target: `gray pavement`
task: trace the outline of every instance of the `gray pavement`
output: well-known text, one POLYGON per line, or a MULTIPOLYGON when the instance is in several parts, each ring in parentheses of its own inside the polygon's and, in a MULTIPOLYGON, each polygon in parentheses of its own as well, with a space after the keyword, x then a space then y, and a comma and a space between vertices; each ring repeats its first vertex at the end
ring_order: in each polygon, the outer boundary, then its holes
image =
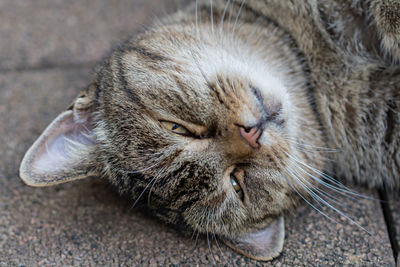
MULTIPOLYGON (((0 0, 0 266, 203 266, 218 265, 299 266, 303 265, 394 266, 394 261, 384 220, 379 202, 363 199, 356 201, 342 197, 341 201, 350 208, 344 211, 361 226, 354 225, 331 209, 323 208, 324 213, 337 222, 331 221, 310 207, 301 208, 286 218, 286 239, 282 256, 270 263, 258 263, 241 256, 211 238, 209 247, 206 237, 192 238, 132 208, 131 202, 118 196, 106 183, 95 177, 90 179, 49 188, 31 188, 23 184, 18 176, 18 167, 23 154, 48 123, 69 104, 75 95, 91 78, 93 66, 110 48, 140 29, 154 18, 182 1, 108 0, 42 0, 30 1, 0 0)), ((398 211, 394 219, 400 223, 400 206, 395 198, 393 208, 398 211)), ((366 195, 378 198, 376 192, 355 188, 366 195)))

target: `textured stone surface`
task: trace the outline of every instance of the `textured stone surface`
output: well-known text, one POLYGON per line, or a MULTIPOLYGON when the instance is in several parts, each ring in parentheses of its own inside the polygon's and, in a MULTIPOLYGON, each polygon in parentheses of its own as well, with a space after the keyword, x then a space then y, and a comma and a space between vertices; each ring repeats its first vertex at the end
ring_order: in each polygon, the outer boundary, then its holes
POLYGON ((178 3, 184 1, 170 0, 117 0, 113 1, 105 0, 41 0, 37 1, 9 0, 0 0, 0 69, 6 69, 61 65, 73 65, 96 61, 112 46, 127 38, 134 32, 142 29, 158 15, 164 14, 178 3))
MULTIPOLYGON (((69 104, 75 94, 90 78, 90 71, 84 68, 76 70, 53 70, 0 74, 0 150, 2 154, 0 165, 0 260, 4 266, 15 265, 35 266, 48 264, 67 265, 132 265, 194 264, 209 265, 213 263, 212 253, 217 264, 229 263, 229 265, 256 264, 255 262, 238 255, 222 244, 218 247, 211 234, 210 238, 211 249, 210 251, 206 237, 199 237, 196 244, 195 239, 181 235, 175 230, 132 209, 129 201, 119 197, 104 183, 95 178, 49 188, 31 188, 23 184, 18 177, 18 166, 24 152, 48 123, 69 104)), ((340 223, 334 223, 310 208, 302 208, 286 220, 287 230, 284 252, 273 264, 288 266, 307 264, 317 264, 326 265, 335 264, 364 265, 372 264, 389 265, 394 264, 379 203, 368 200, 355 201, 344 198, 340 201, 354 209, 345 211, 372 235, 368 234, 359 227, 353 225, 329 208, 324 208, 324 213, 340 223)))
MULTIPOLYGON (((324 207, 323 212, 340 223, 333 222, 306 206, 286 219, 286 238, 283 254, 271 263, 258 263, 238 255, 221 243, 218 245, 210 234, 210 250, 206 236, 188 237, 132 208, 130 202, 116 195, 107 184, 95 178, 49 188, 31 188, 23 184, 18 176, 18 167, 23 154, 49 122, 68 105, 75 95, 90 79, 92 62, 98 60, 118 38, 124 38, 150 20, 154 13, 162 10, 167 5, 175 1, 153 1, 135 0, 107 1, 98 0, 78 1, 44 0, 28 1, 0 0, 0 70, 0 111, 0 266, 127 266, 191 266, 195 265, 208 266, 213 264, 235 266, 243 265, 288 266, 311 265, 394 266, 393 259, 379 203, 368 200, 354 200, 341 198, 342 203, 352 207, 345 212, 368 231, 370 235, 330 209, 324 207)), ((364 194, 375 196, 372 191, 364 194)), ((400 214, 399 204, 396 211, 400 214)))

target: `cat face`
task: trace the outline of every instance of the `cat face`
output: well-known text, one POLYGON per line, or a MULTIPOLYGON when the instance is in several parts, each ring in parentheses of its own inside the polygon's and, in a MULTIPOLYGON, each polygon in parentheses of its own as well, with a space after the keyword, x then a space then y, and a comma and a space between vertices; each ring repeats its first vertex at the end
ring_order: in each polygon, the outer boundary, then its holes
POLYGON ((118 165, 109 167, 124 173, 131 171, 138 172, 146 178, 133 185, 134 199, 150 183, 152 196, 156 199, 156 203, 184 214, 189 220, 183 220, 195 228, 204 228, 206 222, 200 219, 208 213, 216 213, 223 220, 236 222, 236 224, 226 223, 226 231, 219 222, 215 226, 217 232, 236 232, 251 220, 255 221, 265 217, 266 213, 276 216, 282 211, 274 202, 285 204, 289 189, 284 189, 285 179, 282 175, 290 145, 286 138, 291 136, 290 100, 284 84, 270 73, 256 68, 240 69, 240 60, 221 49, 212 52, 218 58, 208 66, 206 65, 212 55, 207 55, 212 47, 206 46, 193 49, 193 32, 178 31, 179 39, 188 41, 176 47, 173 41, 169 41, 171 29, 166 29, 164 33, 157 32, 157 38, 151 35, 129 44, 116 54, 112 63, 119 72, 119 80, 111 88, 104 88, 99 95, 102 101, 100 121, 104 122, 96 128, 102 143, 106 144, 105 159, 113 157, 109 152, 119 151, 118 165), (244 137, 254 128, 259 136, 251 143, 244 137), (158 48, 155 38, 163 44, 158 48), (269 77, 261 77, 263 72, 269 77))
MULTIPOLYGON (((313 187, 314 182, 297 167, 300 163, 319 167, 320 163, 315 154, 298 149, 297 143, 320 144, 320 138, 315 119, 305 93, 305 81, 300 61, 285 40, 285 34, 270 26, 257 29, 250 25, 242 25, 233 36, 222 36, 210 33, 210 24, 196 28, 191 25, 165 26, 149 31, 126 43, 103 63, 94 81, 74 102, 70 109, 59 116, 28 152, 21 166, 21 177, 30 185, 47 185, 85 177, 89 174, 104 175, 123 192, 131 195, 134 200, 145 201, 157 216, 170 223, 180 225, 201 233, 211 232, 220 236, 236 250, 254 258, 267 259, 281 250, 283 238, 283 222, 280 216, 298 202, 299 194, 306 196, 306 191, 296 178, 301 177, 303 183, 313 187), (255 251, 264 245, 263 252, 255 251)), ((224 32, 233 32, 233 27, 228 25, 224 32)))

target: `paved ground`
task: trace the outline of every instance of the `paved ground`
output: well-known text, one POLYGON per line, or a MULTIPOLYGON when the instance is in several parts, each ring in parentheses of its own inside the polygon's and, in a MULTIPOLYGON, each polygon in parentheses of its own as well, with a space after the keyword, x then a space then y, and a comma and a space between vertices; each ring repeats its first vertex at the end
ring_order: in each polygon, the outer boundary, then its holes
MULTIPOLYGON (((50 121, 67 106, 77 92, 89 81, 93 64, 103 56, 108 49, 141 28, 153 18, 181 1, 175 0, 120 0, 116 1, 98 0, 40 0, 32 1, 0 0, 0 266, 137 266, 180 265, 184 266, 201 265, 262 265, 236 254, 222 244, 218 247, 214 239, 210 249, 205 237, 200 237, 197 241, 131 208, 131 202, 117 196, 107 185, 95 178, 49 188, 31 188, 23 184, 18 177, 18 165, 25 151, 50 121)), ((263 265, 286 266, 313 265, 394 266, 394 260, 380 202, 368 200, 354 200, 342 198, 342 202, 350 208, 345 210, 361 227, 356 226, 330 209, 324 208, 324 212, 338 222, 331 221, 310 208, 304 207, 285 219, 287 232, 283 254, 277 260, 263 265)), ((396 210, 395 221, 400 226, 400 206, 398 198, 393 198, 392 207, 396 210)), ((377 193, 356 188, 364 194, 378 198, 377 193)))

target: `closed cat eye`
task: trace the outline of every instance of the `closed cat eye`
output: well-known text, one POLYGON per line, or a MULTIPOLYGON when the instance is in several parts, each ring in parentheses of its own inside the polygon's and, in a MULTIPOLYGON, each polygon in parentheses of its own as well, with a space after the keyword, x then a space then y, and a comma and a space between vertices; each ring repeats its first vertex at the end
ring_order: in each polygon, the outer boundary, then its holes
POLYGON ((162 121, 160 122, 163 127, 164 128, 176 134, 188 136, 193 134, 192 133, 184 127, 178 124, 172 122, 166 121, 162 121))
POLYGON ((233 187, 239 198, 243 201, 244 197, 244 194, 242 189, 238 182, 232 174, 231 176, 231 183, 233 187))

